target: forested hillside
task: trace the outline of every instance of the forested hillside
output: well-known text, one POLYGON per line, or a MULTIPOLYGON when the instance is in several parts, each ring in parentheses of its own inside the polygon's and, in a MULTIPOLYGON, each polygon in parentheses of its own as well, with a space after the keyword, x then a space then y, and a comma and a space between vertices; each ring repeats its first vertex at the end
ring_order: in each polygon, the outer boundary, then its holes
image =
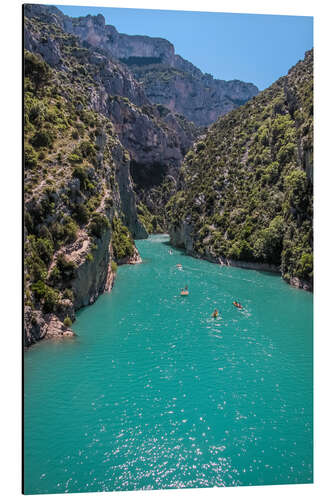
POLYGON ((309 51, 304 59, 291 69, 288 74, 245 104, 218 120, 210 129, 205 137, 196 143, 186 156, 181 171, 177 192, 168 205, 172 243, 178 246, 184 246, 188 253, 213 260, 229 259, 235 263, 245 262, 271 265, 280 269, 284 279, 296 285, 311 289, 313 276, 313 232, 312 228, 313 208, 313 51, 309 51))

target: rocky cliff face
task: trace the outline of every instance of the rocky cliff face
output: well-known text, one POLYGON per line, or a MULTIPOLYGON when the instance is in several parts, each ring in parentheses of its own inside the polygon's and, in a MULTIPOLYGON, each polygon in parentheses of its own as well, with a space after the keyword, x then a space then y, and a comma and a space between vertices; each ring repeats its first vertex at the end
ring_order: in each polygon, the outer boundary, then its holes
POLYGON ((102 48, 104 52, 119 60, 131 70, 138 82, 142 83, 146 95, 151 102, 157 104, 162 104, 170 110, 179 113, 200 126, 207 126, 214 122, 217 118, 244 103, 259 92, 255 85, 236 80, 230 81, 215 80, 211 75, 204 74, 190 62, 175 54, 174 46, 168 41, 164 39, 144 36, 131 36, 118 33, 115 27, 106 25, 103 16, 99 16, 74 19, 64 18, 64 26, 66 30, 79 36, 81 40, 87 42, 94 47, 102 48))
POLYGON ((171 241, 176 246, 183 246, 189 254, 216 262, 252 268, 280 270, 284 279, 294 285, 311 291, 313 275, 312 258, 313 250, 312 231, 313 209, 312 187, 313 171, 313 51, 310 51, 288 74, 240 108, 219 119, 186 155, 181 171, 176 194, 170 200, 168 207, 171 241))
POLYGON ((112 122, 100 110, 107 110, 108 95, 102 84, 93 86, 87 74, 82 77, 77 57, 69 55, 65 49, 78 50, 72 39, 54 25, 49 25, 37 19, 30 19, 25 21, 27 47, 34 51, 25 50, 25 170, 25 342, 27 346, 43 338, 73 336, 70 326, 75 317, 76 310, 95 301, 99 294, 112 287, 117 262, 122 263, 139 261, 133 239, 146 237, 147 233, 137 217, 136 198, 130 173, 130 154, 120 142, 112 122), (58 53, 62 59, 57 60, 53 55, 58 53), (101 100, 90 99, 98 94, 101 100), (48 66, 46 59, 55 65, 48 66))
MULTIPOLYGON (((123 72, 126 66, 141 85, 150 102, 163 105, 173 112, 179 113, 199 126, 207 126, 213 123, 217 118, 244 103, 258 93, 258 89, 255 85, 237 80, 228 81, 215 79, 210 75, 204 74, 191 63, 175 53, 174 46, 168 41, 164 39, 145 36, 133 36, 119 33, 114 26, 106 25, 102 15, 73 18, 64 15, 56 8, 49 9, 41 6, 30 6, 28 16, 40 16, 48 22, 55 22, 65 31, 75 35, 87 46, 99 51, 123 63, 123 72)), ((132 102, 137 103, 132 94, 117 91, 117 95, 125 95, 130 98, 132 102)))
POLYGON ((162 104, 172 111, 181 113, 199 126, 208 126, 217 120, 219 116, 223 115, 243 104, 259 92, 255 85, 236 80, 228 81, 216 80, 210 75, 178 69, 184 64, 179 65, 176 59, 176 66, 169 66, 164 63, 156 64, 150 64, 142 58, 133 63, 128 60, 124 60, 130 67, 137 80, 142 84, 146 94, 151 102, 162 104))
POLYGON ((183 118, 179 119, 165 107, 152 105, 143 90, 127 67, 118 62, 107 48, 109 43, 110 27, 105 27, 103 16, 72 19, 65 16, 56 8, 37 5, 26 5, 25 10, 26 19, 24 36, 26 49, 34 53, 40 54, 46 62, 59 71, 65 72, 80 85, 92 109, 103 114, 111 120, 122 143, 129 152, 133 170, 136 165, 147 168, 148 172, 161 167, 163 171, 177 175, 183 157, 198 134, 196 127, 183 118))

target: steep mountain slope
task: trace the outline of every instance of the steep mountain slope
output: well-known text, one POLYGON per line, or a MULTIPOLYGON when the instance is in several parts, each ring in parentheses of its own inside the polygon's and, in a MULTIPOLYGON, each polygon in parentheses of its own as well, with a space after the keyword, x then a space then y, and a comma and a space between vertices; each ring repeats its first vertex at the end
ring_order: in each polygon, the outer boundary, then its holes
POLYGON ((80 86, 63 72, 52 70, 40 57, 25 51, 25 145, 24 151, 25 257, 25 340, 26 346, 46 336, 71 334, 69 327, 75 316, 75 310, 94 301, 100 293, 112 286, 116 263, 135 261, 138 257, 130 231, 137 237, 146 237, 147 233, 138 220, 130 168, 129 154, 120 143, 112 123, 103 116, 90 109, 80 86))
POLYGON ((304 59, 291 69, 287 75, 241 107, 218 120, 186 156, 181 171, 177 193, 169 202, 170 231, 172 243, 177 246, 184 246, 189 254, 220 262, 270 269, 280 269, 284 279, 291 283, 308 289, 312 289, 312 229, 313 207, 312 199, 313 163, 313 51, 309 51, 304 59))
MULTIPOLYGON (((64 15, 57 8, 50 8, 43 12, 44 19, 56 18, 58 25, 62 27, 64 31, 77 35, 85 45, 101 51, 105 54, 120 61, 130 69, 137 81, 141 83, 145 93, 151 103, 162 104, 172 111, 183 115, 198 126, 206 126, 211 124, 220 116, 239 106, 258 93, 258 89, 255 85, 237 80, 226 81, 214 79, 211 75, 203 73, 191 63, 175 53, 174 47, 168 40, 137 35, 133 36, 119 33, 114 26, 106 25, 102 15, 73 18, 64 15)), ((39 6, 31 6, 32 15, 37 12, 39 6)))
MULTIPOLYGON (((54 68, 66 74, 74 82, 78 82, 90 106, 93 110, 103 114, 114 123, 119 139, 129 152, 131 161, 131 171, 135 177, 136 170, 139 170, 138 180, 143 170, 145 178, 161 180, 161 174, 177 176, 182 159, 198 134, 197 128, 180 115, 172 113, 165 107, 152 105, 147 98, 141 87, 127 69, 99 47, 93 47, 68 31, 76 31, 70 27, 77 21, 66 17, 57 8, 38 5, 25 5, 24 37, 26 50, 42 55, 44 60, 54 68)), ((91 21, 91 15, 84 20, 91 21)), ((94 21, 99 20, 99 15, 94 21)))

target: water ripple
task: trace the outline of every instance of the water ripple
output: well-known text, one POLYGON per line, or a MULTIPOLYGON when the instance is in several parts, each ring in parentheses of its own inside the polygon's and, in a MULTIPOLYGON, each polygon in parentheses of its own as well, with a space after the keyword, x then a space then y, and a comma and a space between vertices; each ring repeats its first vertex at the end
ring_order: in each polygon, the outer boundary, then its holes
POLYGON ((120 267, 113 293, 102 296, 93 306, 81 311, 74 326, 78 335, 73 342, 43 342, 28 351, 25 356, 25 479, 27 493, 47 493, 152 489, 298 483, 312 482, 312 295, 289 288, 278 276, 240 269, 227 268, 190 258, 177 251, 169 255, 165 235, 137 243, 144 260, 142 265, 120 267), (191 293, 188 297, 180 297, 179 292, 187 284, 191 293), (239 311, 231 303, 239 299, 246 309, 239 311), (219 319, 212 319, 211 314, 216 307, 220 313, 219 319), (177 263, 183 264, 182 273, 175 268, 177 263))

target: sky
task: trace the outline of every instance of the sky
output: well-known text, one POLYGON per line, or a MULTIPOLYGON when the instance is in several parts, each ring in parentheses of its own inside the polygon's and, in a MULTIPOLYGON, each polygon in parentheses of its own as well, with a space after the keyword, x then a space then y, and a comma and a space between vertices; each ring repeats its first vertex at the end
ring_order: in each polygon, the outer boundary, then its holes
POLYGON ((313 47, 313 17, 199 12, 135 9, 56 5, 62 12, 73 17, 103 14, 107 24, 114 25, 119 32, 131 35, 145 35, 165 38, 175 45, 175 52, 191 62, 205 73, 210 73, 216 78, 226 80, 238 79, 247 82, 252 82, 261 90, 265 89, 280 77, 286 74, 290 68, 303 58, 305 52, 313 47))

